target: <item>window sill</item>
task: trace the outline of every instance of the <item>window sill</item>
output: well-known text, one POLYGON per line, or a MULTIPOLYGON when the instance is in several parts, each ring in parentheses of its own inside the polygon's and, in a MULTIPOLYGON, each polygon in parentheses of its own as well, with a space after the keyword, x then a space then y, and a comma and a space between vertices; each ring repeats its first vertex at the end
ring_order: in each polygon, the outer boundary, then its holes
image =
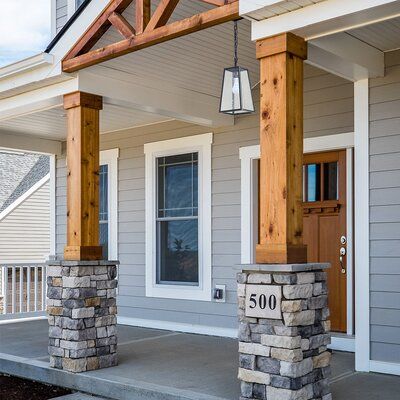
POLYGON ((212 301, 211 292, 202 288, 197 287, 193 287, 174 285, 154 285, 146 288, 146 297, 150 297, 172 299, 182 300, 205 301, 212 301))

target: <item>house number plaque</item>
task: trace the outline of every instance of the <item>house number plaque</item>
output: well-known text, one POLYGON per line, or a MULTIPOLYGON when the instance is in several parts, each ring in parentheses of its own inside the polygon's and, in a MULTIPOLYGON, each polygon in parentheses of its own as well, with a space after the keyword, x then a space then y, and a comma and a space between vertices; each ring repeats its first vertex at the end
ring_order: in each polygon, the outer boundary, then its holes
POLYGON ((245 309, 245 313, 247 317, 263 318, 268 319, 282 319, 281 309, 282 291, 281 286, 267 285, 246 285, 245 309))

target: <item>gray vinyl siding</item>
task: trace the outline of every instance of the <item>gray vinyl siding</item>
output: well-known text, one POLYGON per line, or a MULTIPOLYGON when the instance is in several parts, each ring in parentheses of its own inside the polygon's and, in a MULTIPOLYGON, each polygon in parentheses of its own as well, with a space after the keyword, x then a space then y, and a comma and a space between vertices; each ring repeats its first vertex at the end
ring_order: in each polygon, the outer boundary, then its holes
POLYGON ((49 182, 47 182, 13 210, 3 219, 0 222, 0 263, 46 262, 50 253, 50 195, 49 182))
MULTIPOLYGON (((143 319, 158 320, 225 328, 236 328, 237 320, 235 271, 232 267, 240 263, 240 171, 239 148, 259 143, 259 120, 257 115, 239 118, 234 126, 221 129, 212 129, 174 121, 102 135, 101 140, 101 150, 120 148, 119 168, 118 223, 118 246, 120 265, 118 305, 120 316, 143 319), (145 169, 144 144, 146 143, 210 132, 214 132, 214 142, 212 148, 212 285, 225 284, 227 288, 227 303, 221 303, 153 298, 145 298, 145 169)), ((353 114, 352 85, 341 79, 313 68, 307 68, 305 96, 306 136, 351 132, 353 128, 352 121, 347 121, 343 124, 339 120, 353 114)), ((61 255, 65 243, 66 221, 66 170, 64 157, 57 160, 57 253, 61 255)))
POLYGON ((372 80, 370 84, 370 223, 371 289, 371 360, 400 363, 400 51, 386 53, 386 77, 372 80))
POLYGON ((68 0, 56 0, 56 17, 55 15, 56 21, 56 32, 58 33, 68 20, 68 0))

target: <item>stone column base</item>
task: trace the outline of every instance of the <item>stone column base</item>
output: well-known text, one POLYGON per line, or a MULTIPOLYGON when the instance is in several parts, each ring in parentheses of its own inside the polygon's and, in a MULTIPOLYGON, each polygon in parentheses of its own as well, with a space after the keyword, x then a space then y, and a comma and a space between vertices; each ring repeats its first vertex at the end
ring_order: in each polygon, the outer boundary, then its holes
POLYGON ((239 338, 239 370, 238 377, 241 382, 241 400, 257 399, 280 400, 332 400, 329 383, 331 353, 326 349, 331 340, 327 290, 327 273, 323 271, 330 266, 326 264, 298 264, 296 265, 252 265, 242 266, 242 272, 238 274, 239 338), (271 318, 262 318, 266 311, 270 312, 271 318))
POLYGON ((49 326, 49 351, 51 367, 72 372, 81 372, 109 367, 117 365, 117 334, 116 329, 117 317, 116 295, 117 281, 117 262, 111 261, 49 261, 47 269, 48 298, 47 307, 49 326))

